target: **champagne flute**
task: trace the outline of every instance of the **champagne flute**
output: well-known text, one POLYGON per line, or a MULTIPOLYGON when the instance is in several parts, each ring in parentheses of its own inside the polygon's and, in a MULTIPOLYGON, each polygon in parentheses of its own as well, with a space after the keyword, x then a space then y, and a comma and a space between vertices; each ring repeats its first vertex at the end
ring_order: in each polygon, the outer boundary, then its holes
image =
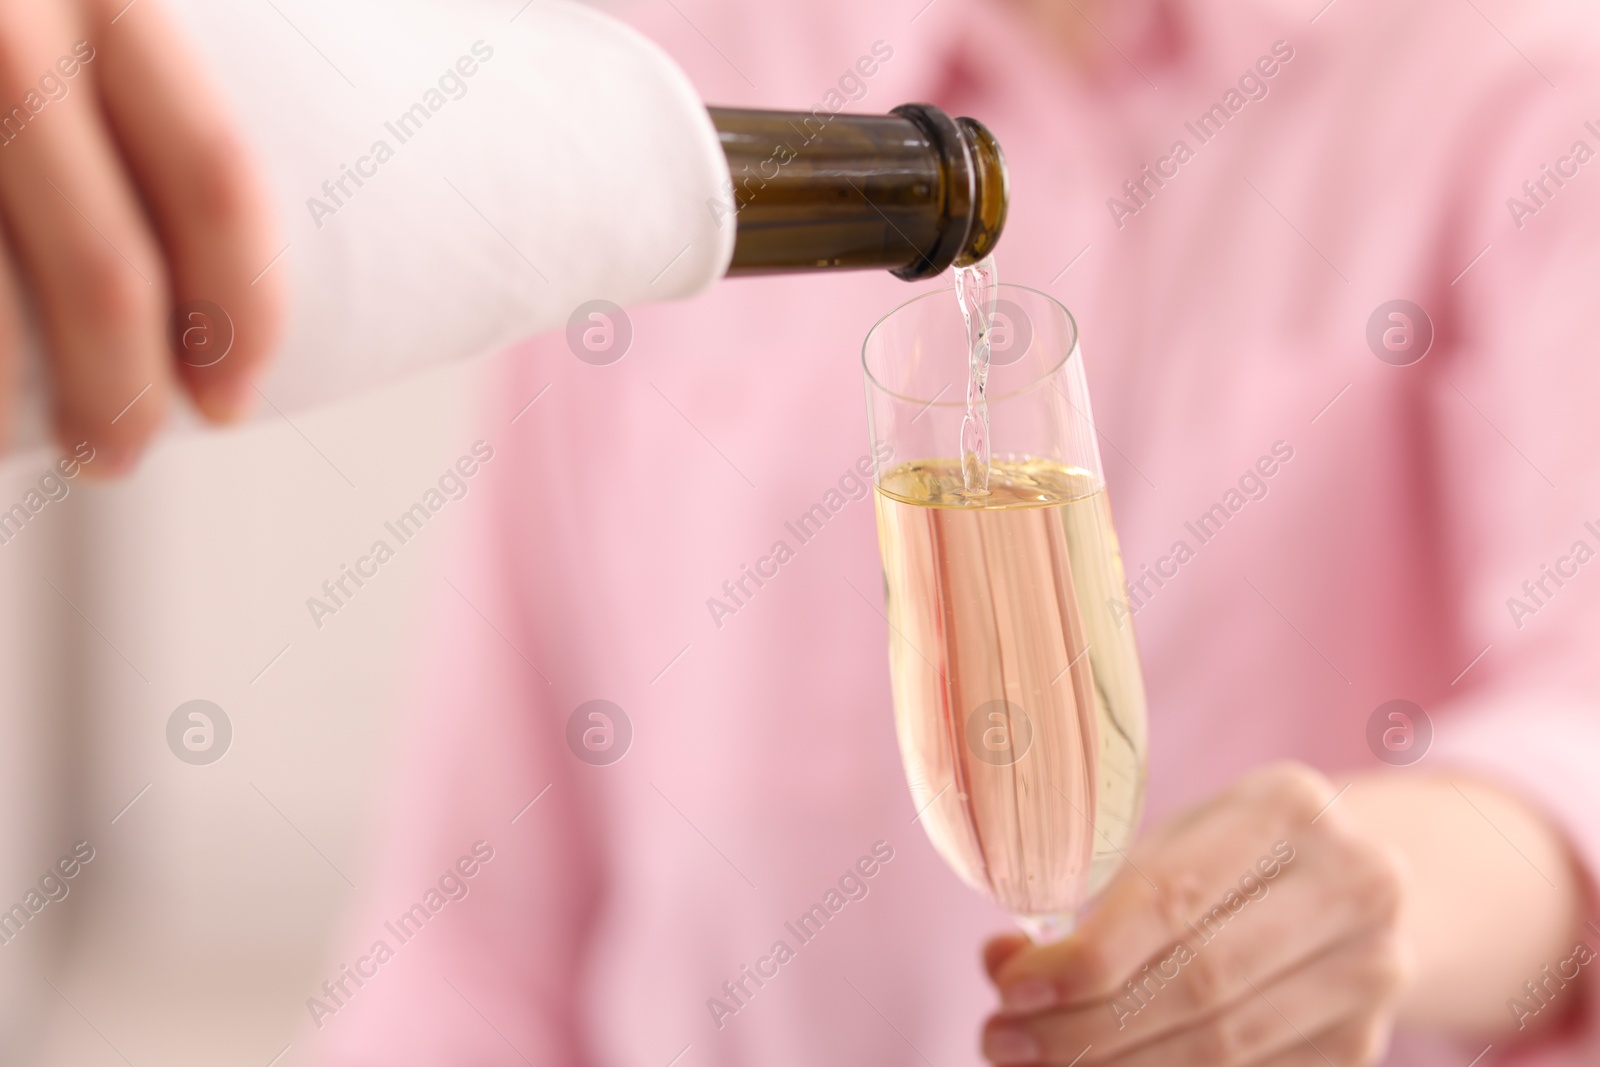
POLYGON ((915 808, 935 848, 963 879, 1007 909, 1036 942, 1065 936, 1082 907, 1113 875, 1140 822, 1145 778, 1145 699, 1119 549, 1107 501, 1075 322, 1061 303, 1033 289, 1005 284, 995 293, 988 369, 989 472, 987 492, 967 491, 960 455, 971 349, 959 305, 947 289, 927 293, 895 309, 872 328, 863 347, 869 422, 877 463, 875 493, 889 624, 889 650, 897 733, 915 808))

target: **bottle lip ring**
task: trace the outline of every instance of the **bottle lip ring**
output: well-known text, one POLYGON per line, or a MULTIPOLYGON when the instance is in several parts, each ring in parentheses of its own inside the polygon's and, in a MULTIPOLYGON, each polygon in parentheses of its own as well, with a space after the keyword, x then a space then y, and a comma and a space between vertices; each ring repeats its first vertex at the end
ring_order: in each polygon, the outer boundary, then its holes
POLYGON ((967 254, 957 256, 955 266, 966 266, 979 261, 993 252, 1005 228, 1010 209, 1010 176, 1004 152, 998 140, 984 123, 969 117, 960 117, 955 120, 963 135, 973 156, 974 180, 974 205, 967 239, 972 246, 967 254), (988 193, 978 191, 987 184, 987 178, 998 178, 1000 209, 992 229, 973 240, 972 231, 983 226, 983 201, 988 193))
MULTIPOLYGON (((868 387, 888 397, 914 404, 924 404, 928 407, 965 407, 965 397, 944 401, 938 399, 906 395, 887 386, 875 375, 869 362, 868 347, 879 330, 893 317, 922 301, 935 298, 952 299, 953 285, 940 287, 917 295, 898 304, 879 318, 868 331, 862 343, 861 364, 868 387)), ((1062 347, 1063 352, 1035 377, 1026 383, 1001 394, 986 397, 992 403, 1014 398, 1034 389, 1062 370, 1072 359, 1081 357, 1080 332, 1075 317, 1065 305, 1049 294, 1029 286, 1003 282, 996 285, 997 290, 1030 293, 1055 306, 1065 317, 1070 331, 1071 343, 1062 347)))
POLYGON ((941 156, 955 164, 947 186, 942 211, 959 224, 943 230, 933 248, 918 251, 916 258, 905 266, 891 272, 903 280, 913 281, 936 277, 955 262, 965 248, 974 225, 977 206, 977 165, 972 148, 958 121, 942 110, 929 104, 909 103, 892 109, 891 114, 907 119, 939 150, 941 156))

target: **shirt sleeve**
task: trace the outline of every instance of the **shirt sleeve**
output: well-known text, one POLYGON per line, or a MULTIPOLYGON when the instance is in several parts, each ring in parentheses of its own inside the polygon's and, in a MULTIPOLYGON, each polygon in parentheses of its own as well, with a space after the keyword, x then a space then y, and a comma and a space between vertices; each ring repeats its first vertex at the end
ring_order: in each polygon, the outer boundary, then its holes
MULTIPOLYGON (((1600 880, 1600 684, 1595 650, 1600 637, 1600 425, 1595 409, 1600 393, 1600 305, 1594 298, 1600 265, 1600 134, 1571 96, 1551 90, 1524 67, 1521 78, 1485 99, 1479 138, 1459 161, 1456 184, 1465 188, 1445 245, 1454 257, 1443 279, 1481 255, 1452 285, 1442 279, 1433 301, 1438 355, 1426 357, 1420 410, 1439 469, 1437 571, 1454 604, 1461 671, 1434 717, 1435 735, 1423 767, 1459 768, 1503 785, 1538 807, 1564 835, 1588 882, 1586 924, 1581 934, 1591 950, 1600 949, 1594 888, 1600 880)), ((1600 1063, 1600 983, 1587 967, 1572 993, 1582 1000, 1571 1025, 1540 1042, 1498 1047, 1486 1061, 1528 1067, 1600 1063)), ((1561 84, 1587 78, 1551 67, 1561 84)), ((1506 863, 1524 863, 1507 843, 1506 863)))

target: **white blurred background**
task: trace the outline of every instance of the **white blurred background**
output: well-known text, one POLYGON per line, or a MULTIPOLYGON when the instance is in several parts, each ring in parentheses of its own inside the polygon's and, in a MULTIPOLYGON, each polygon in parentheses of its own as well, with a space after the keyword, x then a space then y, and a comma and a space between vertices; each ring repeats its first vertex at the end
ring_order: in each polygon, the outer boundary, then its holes
MULTIPOLYGON (((71 882, 68 897, 47 907, 0 951, 0 1064, 289 1066, 312 1062, 305 1002, 325 976, 325 944, 373 862, 379 809, 392 787, 384 764, 399 737, 409 666, 426 637, 429 608, 444 594, 444 552, 474 498, 446 507, 334 617, 317 629, 304 602, 345 563, 351 563, 485 431, 473 426, 476 401, 491 360, 429 374, 341 406, 281 418, 269 408, 244 430, 169 440, 152 453, 134 479, 107 489, 76 479, 66 500, 46 506, 0 553, 0 910, 9 909, 79 840, 90 841, 96 856, 71 882), (167 720, 180 703, 213 700, 230 718, 234 736, 223 759, 204 767, 184 763, 167 747, 167 720)), ((38 453, 7 460, 0 470, 0 511, 21 499, 55 457, 38 453)))

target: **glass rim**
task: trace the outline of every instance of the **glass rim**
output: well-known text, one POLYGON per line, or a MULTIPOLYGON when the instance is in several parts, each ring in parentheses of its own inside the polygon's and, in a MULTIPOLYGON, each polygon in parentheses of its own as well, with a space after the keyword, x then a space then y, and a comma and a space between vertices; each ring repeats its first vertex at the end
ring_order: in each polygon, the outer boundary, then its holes
MULTIPOLYGON (((861 365, 868 386, 890 397, 912 403, 924 403, 930 408, 936 406, 966 406, 965 397, 946 402, 938 400, 938 394, 932 399, 904 395, 888 387, 875 376, 868 362, 868 347, 874 336, 891 318, 922 301, 951 293, 953 285, 924 292, 900 303, 880 317, 869 330, 862 343, 861 365)), ((1032 380, 1003 394, 985 398, 991 403, 1018 396, 1034 388, 1061 370, 1079 351, 1079 330, 1075 318, 1067 307, 1053 296, 1035 288, 1015 283, 1000 282, 996 289, 1029 292, 1056 306, 1066 318, 1071 334, 1071 341, 1061 356, 1032 380)))

